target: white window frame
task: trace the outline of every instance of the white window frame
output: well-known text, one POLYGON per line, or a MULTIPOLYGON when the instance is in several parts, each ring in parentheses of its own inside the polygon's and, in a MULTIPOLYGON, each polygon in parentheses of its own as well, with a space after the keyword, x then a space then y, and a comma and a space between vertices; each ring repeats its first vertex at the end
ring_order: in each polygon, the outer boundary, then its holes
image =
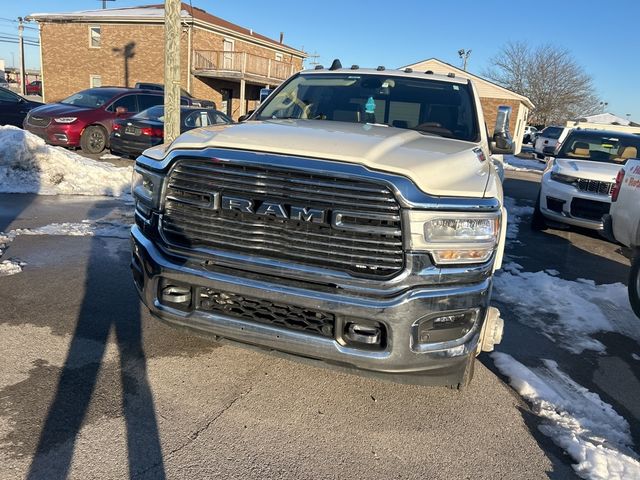
POLYGON ((281 62, 285 61, 284 60, 284 54, 281 52, 276 52, 275 55, 275 60, 281 62))
POLYGON ((97 88, 102 86, 102 82, 101 75, 90 75, 89 78, 89 84, 90 88, 97 88), (99 85, 94 85, 94 81, 97 79, 99 83, 99 85))
POLYGON ((96 49, 102 48, 101 47, 101 25, 89 25, 88 36, 89 34, 89 48, 96 49), (98 45, 96 46, 93 45, 92 30, 97 28, 98 30, 98 45))

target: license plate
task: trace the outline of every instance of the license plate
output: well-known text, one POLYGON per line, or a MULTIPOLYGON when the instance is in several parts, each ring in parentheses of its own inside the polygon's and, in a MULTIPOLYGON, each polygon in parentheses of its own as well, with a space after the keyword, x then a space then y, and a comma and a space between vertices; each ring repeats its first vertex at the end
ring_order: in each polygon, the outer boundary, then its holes
POLYGON ((140 133, 140 129, 131 126, 127 126, 124 131, 126 134, 135 135, 139 135, 140 133))

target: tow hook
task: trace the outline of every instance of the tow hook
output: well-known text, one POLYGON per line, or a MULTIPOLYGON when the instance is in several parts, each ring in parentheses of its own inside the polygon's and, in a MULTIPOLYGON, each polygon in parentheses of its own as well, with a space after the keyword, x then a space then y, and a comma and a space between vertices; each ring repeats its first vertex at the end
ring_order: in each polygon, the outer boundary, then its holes
POLYGON ((500 311, 494 307, 489 307, 486 316, 482 331, 480 346, 480 351, 489 352, 493 351, 495 346, 501 342, 504 328, 504 322, 500 315, 500 311))

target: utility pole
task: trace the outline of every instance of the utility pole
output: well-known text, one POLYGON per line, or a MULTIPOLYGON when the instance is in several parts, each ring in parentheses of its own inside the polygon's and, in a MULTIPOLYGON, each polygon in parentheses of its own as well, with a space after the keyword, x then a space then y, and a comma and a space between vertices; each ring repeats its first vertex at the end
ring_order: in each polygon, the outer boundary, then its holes
POLYGON ((165 14, 164 18, 165 44, 164 92, 164 112, 165 116, 164 129, 164 139, 167 143, 171 142, 180 135, 180 49, 181 19, 180 14, 181 0, 165 0, 165 14))
POLYGON ((116 1, 114 0, 100 0, 102 3, 102 9, 106 9, 107 7, 107 2, 112 1, 116 1))
POLYGON ((471 50, 460 49, 458 52, 459 56, 463 61, 463 70, 466 71, 467 69, 467 62, 469 57, 471 53, 471 50))
POLYGON ((23 18, 18 16, 19 26, 18 24, 19 44, 19 49, 20 71, 20 90, 22 95, 26 94, 25 80, 26 80, 24 51, 23 30, 24 32, 23 18))

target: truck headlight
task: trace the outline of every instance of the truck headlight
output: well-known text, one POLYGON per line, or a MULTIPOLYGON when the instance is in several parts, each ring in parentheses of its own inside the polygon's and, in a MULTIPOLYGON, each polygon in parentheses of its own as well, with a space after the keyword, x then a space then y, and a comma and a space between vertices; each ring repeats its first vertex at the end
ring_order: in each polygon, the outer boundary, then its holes
POLYGON ((151 209, 155 209, 159 207, 160 198, 162 183, 162 178, 161 176, 137 166, 134 168, 132 176, 131 191, 136 203, 136 207, 146 213, 151 209))
POLYGON ((466 213, 414 211, 408 211, 410 231, 410 249, 414 251, 427 251, 431 253, 436 264, 467 264, 482 263, 488 261, 494 252, 500 238, 501 218, 501 211, 482 213, 466 213))

